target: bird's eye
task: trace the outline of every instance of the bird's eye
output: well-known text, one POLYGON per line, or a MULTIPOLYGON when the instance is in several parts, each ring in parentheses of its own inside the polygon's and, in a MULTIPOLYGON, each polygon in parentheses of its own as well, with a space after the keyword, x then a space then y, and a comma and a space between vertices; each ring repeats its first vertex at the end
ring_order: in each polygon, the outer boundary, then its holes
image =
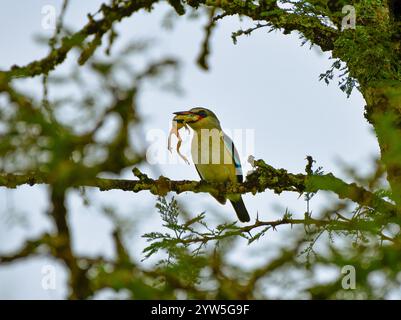
POLYGON ((206 111, 202 110, 200 111, 199 111, 196 113, 202 117, 206 117, 207 115, 206 111))

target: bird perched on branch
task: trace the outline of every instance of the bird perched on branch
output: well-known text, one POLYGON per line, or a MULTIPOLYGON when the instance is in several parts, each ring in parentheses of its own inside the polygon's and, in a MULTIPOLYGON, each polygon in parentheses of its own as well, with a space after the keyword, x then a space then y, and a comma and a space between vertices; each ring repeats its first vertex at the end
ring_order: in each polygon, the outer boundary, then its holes
MULTIPOLYGON (((231 139, 223 132, 219 121, 215 114, 209 109, 196 107, 198 108, 193 108, 188 111, 174 112, 175 116, 173 119, 180 127, 187 125, 195 131, 191 145, 191 154, 196 168, 202 180, 210 182, 243 182, 243 176, 239 156, 231 139)), ((242 199, 241 194, 228 194, 224 195, 212 194, 220 203, 225 204, 227 198, 232 204, 241 223, 250 221, 249 215, 242 199)))

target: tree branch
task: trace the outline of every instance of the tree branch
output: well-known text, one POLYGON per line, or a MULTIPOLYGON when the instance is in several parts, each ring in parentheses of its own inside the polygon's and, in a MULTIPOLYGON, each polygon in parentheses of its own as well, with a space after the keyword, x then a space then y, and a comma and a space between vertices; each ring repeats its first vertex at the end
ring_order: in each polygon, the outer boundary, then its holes
MULTIPOLYGON (((35 239, 25 241, 24 246, 15 252, 11 254, 5 255, 0 255, 0 264, 12 263, 17 260, 27 258, 34 255, 38 254, 38 248, 42 246, 46 246, 50 248, 52 247, 56 248, 57 241, 55 241, 55 237, 53 237, 48 234, 44 234, 39 237, 35 239)), ((42 252, 40 253, 43 255, 46 253, 42 252)))
MULTIPOLYGON (((31 77, 42 74, 46 74, 51 71, 65 60, 70 50, 75 47, 82 47, 86 39, 91 36, 95 36, 87 48, 83 50, 79 59, 80 63, 84 63, 93 53, 95 48, 101 44, 101 37, 111 29, 114 22, 120 21, 124 18, 131 16, 133 13, 142 9, 151 10, 153 4, 159 1, 157 0, 134 1, 116 2, 109 6, 104 3, 98 11, 103 14, 103 18, 96 20, 90 15, 89 20, 85 26, 80 30, 72 35, 63 37, 60 46, 51 50, 47 56, 39 60, 34 61, 24 66, 13 65, 9 71, 0 71, 0 79, 3 78, 7 79, 15 77, 31 77)), ((205 1, 187 1, 190 6, 197 7, 201 4, 220 9, 224 11, 223 15, 244 15, 249 17, 254 20, 262 21, 266 21, 274 28, 283 30, 285 35, 293 31, 299 31, 304 37, 320 47, 324 51, 328 51, 334 49, 334 43, 337 38, 337 30, 322 23, 321 19, 316 12, 303 13, 293 12, 278 7, 275 1, 266 1, 262 2, 258 5, 244 5, 240 1, 209 0, 205 1)))
MULTIPOLYGON (((147 175, 142 173, 137 168, 133 168, 133 172, 140 180, 115 179, 97 178, 93 179, 81 180, 75 182, 68 187, 78 187, 83 186, 99 188, 101 191, 112 190, 118 190, 135 192, 135 193, 146 190, 155 195, 165 196, 169 192, 181 193, 190 191, 196 193, 202 192, 222 195, 230 193, 250 193, 254 194, 263 192, 267 189, 271 190, 278 194, 284 191, 296 192, 301 194, 305 192, 316 192, 320 190, 330 191, 334 193, 341 199, 348 199, 360 205, 373 208, 389 217, 395 217, 397 212, 396 207, 391 203, 381 198, 375 194, 354 183, 349 184, 331 174, 319 175, 291 174, 284 169, 277 169, 267 164, 262 160, 255 160, 254 163, 255 170, 248 174, 244 183, 232 184, 211 183, 204 181, 174 181, 162 176, 157 179, 151 179, 147 175)), ((47 175, 42 173, 35 172, 26 174, 0 174, 0 186, 12 188, 25 184, 33 185, 38 184, 48 184, 52 183, 47 175)))
MULTIPOLYGON (((392 242, 396 241, 393 238, 384 236, 380 231, 383 225, 378 225, 374 220, 369 221, 362 219, 355 219, 344 221, 337 219, 316 219, 309 217, 302 219, 283 218, 271 221, 263 221, 257 220, 254 224, 241 227, 234 226, 229 228, 222 232, 217 233, 199 233, 199 236, 176 240, 177 242, 185 245, 199 243, 206 243, 210 241, 218 241, 229 237, 247 233, 255 229, 263 227, 268 227, 274 230, 277 226, 286 225, 294 226, 292 225, 314 226, 318 228, 326 228, 331 231, 361 231, 370 232, 373 234, 378 235, 383 240, 387 240, 392 242)), ((251 236, 248 240, 254 240, 251 236)))
POLYGON ((149 0, 138 0, 136 1, 115 2, 110 7, 103 3, 98 12, 103 12, 103 18, 96 20, 90 15, 88 23, 79 31, 70 36, 66 36, 61 39, 61 45, 57 48, 53 49, 46 57, 23 66, 13 65, 9 71, 4 71, 0 72, 0 78, 27 77, 31 77, 42 74, 46 74, 60 64, 66 59, 67 55, 72 48, 82 46, 84 42, 89 36, 94 35, 95 39, 90 44, 88 48, 81 53, 80 61, 84 63, 94 51, 93 46, 98 46, 103 35, 110 30, 114 22, 121 21, 122 19, 130 16, 135 12, 141 9, 150 10, 153 4, 159 1, 149 0))
MULTIPOLYGON (((224 11, 225 15, 244 15, 256 21, 266 21, 275 29, 282 29, 284 34, 288 34, 294 31, 299 31, 303 36, 314 44, 318 45, 324 51, 329 51, 334 49, 334 43, 338 37, 338 30, 323 23, 322 20, 324 13, 318 11, 310 6, 303 6, 303 3, 288 2, 295 6, 302 6, 302 8, 298 8, 300 12, 283 9, 277 6, 277 1, 273 0, 259 1, 259 5, 251 2, 220 0, 207 0, 205 1, 199 1, 205 3, 205 5, 218 8, 224 11)), ((191 1, 191 3, 197 3, 198 1, 191 1)))

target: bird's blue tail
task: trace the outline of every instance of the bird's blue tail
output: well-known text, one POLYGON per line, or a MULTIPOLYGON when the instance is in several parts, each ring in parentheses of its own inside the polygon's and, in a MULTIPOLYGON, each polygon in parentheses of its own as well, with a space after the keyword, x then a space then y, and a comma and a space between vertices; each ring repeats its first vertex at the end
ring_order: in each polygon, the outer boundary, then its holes
POLYGON ((242 197, 241 197, 237 200, 233 200, 229 201, 231 202, 233 207, 236 212, 238 219, 242 222, 248 222, 250 221, 250 217, 244 203, 242 199, 242 197))

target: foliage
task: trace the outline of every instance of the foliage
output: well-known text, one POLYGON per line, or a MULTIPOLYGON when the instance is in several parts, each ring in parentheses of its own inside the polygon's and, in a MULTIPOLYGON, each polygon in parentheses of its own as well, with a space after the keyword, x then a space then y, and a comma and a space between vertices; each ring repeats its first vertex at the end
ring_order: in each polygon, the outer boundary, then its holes
POLYGON ((354 88, 360 91, 366 101, 365 118, 374 128, 381 151, 374 173, 366 177, 351 176, 353 183, 344 181, 319 167, 314 169, 314 160, 308 156, 304 173, 292 173, 282 168, 274 168, 262 160, 253 160, 253 170, 241 184, 221 184, 192 181, 173 181, 166 177, 151 179, 137 168, 146 158, 139 142, 143 140, 140 128, 142 120, 138 110, 138 97, 146 82, 159 83, 170 89, 177 89, 176 73, 180 63, 173 57, 164 57, 154 61, 145 59, 151 47, 147 42, 134 42, 118 52, 114 52, 114 43, 119 38, 114 25, 140 11, 151 11, 160 1, 112 0, 102 5, 95 14, 89 14, 87 23, 75 33, 64 26, 63 17, 68 8, 68 0, 64 0, 61 15, 54 35, 48 40, 49 54, 24 66, 13 66, 0 73, 0 185, 11 189, 23 184, 46 184, 49 195, 49 217, 54 230, 27 241, 15 252, 0 255, 0 264, 4 265, 32 256, 50 256, 62 262, 69 273, 69 299, 91 298, 104 288, 127 291, 130 298, 192 298, 230 299, 275 298, 268 289, 278 285, 283 292, 290 285, 296 298, 389 298, 400 286, 401 134, 400 94, 401 63, 401 15, 394 2, 381 0, 312 0, 308 1, 240 0, 166 1, 165 5, 175 12, 177 19, 196 13, 208 18, 197 62, 202 69, 210 69, 209 59, 214 28, 227 16, 236 15, 254 22, 254 27, 244 30, 233 30, 232 38, 235 42, 257 30, 277 30, 286 34, 297 32, 303 45, 307 43, 331 54, 333 66, 319 76, 327 83, 338 78, 339 88, 349 96, 354 88), (74 254, 66 199, 75 188, 94 187, 104 192, 115 189, 133 192, 150 192, 158 197, 156 206, 163 224, 161 229, 143 234, 149 245, 143 249, 142 260, 131 256, 126 243, 127 223, 118 219, 118 214, 108 207, 102 211, 112 221, 114 228, 112 235, 116 255, 113 259, 82 257, 74 254), (279 220, 256 222, 242 227, 235 222, 211 226, 205 218, 205 212, 195 215, 186 213, 174 198, 170 201, 166 198, 168 192, 203 192, 215 194, 264 192, 268 189, 276 193, 291 192, 304 196, 307 207, 301 219, 287 209, 279 220), (229 257, 230 248, 245 244, 248 251, 269 242, 268 236, 274 231, 282 232, 288 240, 283 246, 275 248, 275 255, 257 266, 249 267, 235 263, 229 257), (311 212, 309 203, 317 192, 327 192, 336 197, 323 212, 311 212), (26 78, 41 77, 42 97, 31 96, 18 86, 26 78), (349 264, 356 269, 357 290, 343 289, 341 269, 349 264), (356 27, 343 30, 341 25, 343 17, 342 9, 345 4, 354 6, 356 13, 356 27), (323 283, 318 278, 318 268, 335 268, 335 276, 323 283), (59 66, 65 62, 67 55, 72 55, 75 64, 65 73, 59 72, 59 66), (102 132, 110 121, 116 124, 113 134, 102 138, 102 132), (137 179, 121 179, 121 174, 131 168, 137 179), (76 117, 67 120, 63 115, 65 110, 73 110, 76 117), (144 58, 144 67, 132 61, 131 57, 144 58), (52 95, 60 86, 65 95, 52 95), (88 75, 97 80, 90 84, 85 81, 88 75))

